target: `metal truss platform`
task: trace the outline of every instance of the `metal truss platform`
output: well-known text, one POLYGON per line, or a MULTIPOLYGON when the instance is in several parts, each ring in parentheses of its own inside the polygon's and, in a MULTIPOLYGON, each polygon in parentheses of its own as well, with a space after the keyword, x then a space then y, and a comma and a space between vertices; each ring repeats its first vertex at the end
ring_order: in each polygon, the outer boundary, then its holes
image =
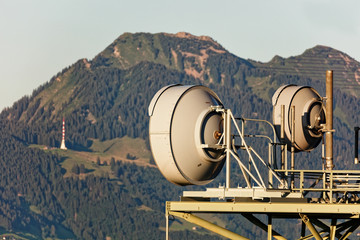
POLYGON ((302 223, 301 236, 297 239, 309 239, 313 238, 318 239, 346 239, 357 229, 360 224, 360 204, 334 204, 308 203, 300 202, 299 199, 294 199, 291 203, 288 198, 285 202, 265 202, 257 201, 247 198, 243 198, 238 201, 223 201, 219 202, 197 201, 170 201, 166 203, 167 235, 168 240, 169 223, 168 225, 169 216, 179 217, 226 237, 230 239, 248 239, 240 235, 232 232, 200 218, 193 214, 200 213, 225 213, 240 214, 257 226, 268 232, 268 239, 288 239, 281 235, 272 228, 272 218, 295 219, 301 219, 302 223), (264 214, 268 217, 268 222, 264 223, 253 214, 264 214), (305 225, 312 234, 305 236, 305 225), (323 222, 323 220, 330 220, 331 224, 329 225, 323 222))

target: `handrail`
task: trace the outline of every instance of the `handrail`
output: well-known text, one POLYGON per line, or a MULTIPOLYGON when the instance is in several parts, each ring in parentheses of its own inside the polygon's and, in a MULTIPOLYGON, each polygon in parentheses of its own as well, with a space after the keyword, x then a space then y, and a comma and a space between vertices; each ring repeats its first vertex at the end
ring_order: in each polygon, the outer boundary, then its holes
POLYGON ((276 141, 276 135, 275 126, 274 128, 273 124, 266 120, 260 119, 254 119, 241 117, 239 118, 235 118, 235 119, 243 121, 243 123, 246 121, 262 122, 268 123, 267 124, 272 128, 273 132, 273 142, 271 143, 275 143, 276 141))

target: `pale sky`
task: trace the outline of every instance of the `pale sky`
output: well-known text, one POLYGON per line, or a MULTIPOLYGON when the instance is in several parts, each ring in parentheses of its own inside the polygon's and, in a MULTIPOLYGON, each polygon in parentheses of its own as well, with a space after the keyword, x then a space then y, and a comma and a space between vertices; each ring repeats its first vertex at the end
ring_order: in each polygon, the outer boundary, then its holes
POLYGON ((284 57, 295 56, 316 45, 326 45, 344 52, 360 62, 360 0, 354 0, 237 0, 183 0, 179 1, 165 0, 108 0, 0 0, 0 111, 25 95, 31 95, 32 91, 64 68, 83 58, 91 59, 124 32, 148 32, 152 33, 165 32, 173 33, 184 31, 196 35, 206 35, 211 37, 232 53, 243 58, 266 62, 276 55, 284 57))

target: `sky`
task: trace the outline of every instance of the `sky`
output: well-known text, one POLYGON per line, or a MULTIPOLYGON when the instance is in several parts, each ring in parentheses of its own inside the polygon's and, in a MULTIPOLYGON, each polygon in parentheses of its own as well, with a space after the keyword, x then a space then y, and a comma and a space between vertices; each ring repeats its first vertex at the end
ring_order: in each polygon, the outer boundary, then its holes
POLYGON ((0 111, 6 107, 11 107, 13 103, 25 95, 31 95, 34 89, 45 83, 62 70, 82 58, 92 59, 124 32, 148 32, 152 33, 165 32, 171 33, 188 32, 194 35, 205 35, 211 37, 232 53, 242 58, 266 62, 276 55, 284 57, 296 56, 317 45, 325 45, 343 51, 360 62, 360 0, 246 0, 183 0, 179 1, 163 0, 101 0, 0 0, 0 111))

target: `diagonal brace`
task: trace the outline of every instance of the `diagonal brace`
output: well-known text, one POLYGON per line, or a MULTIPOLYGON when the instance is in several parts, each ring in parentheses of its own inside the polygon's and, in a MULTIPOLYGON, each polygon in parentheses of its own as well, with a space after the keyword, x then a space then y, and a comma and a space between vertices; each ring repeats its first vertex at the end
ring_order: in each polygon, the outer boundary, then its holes
POLYGON ((310 221, 310 220, 307 215, 303 214, 299 213, 301 214, 299 214, 302 220, 308 228, 315 238, 317 240, 321 240, 323 239, 313 225, 310 221))
POLYGON ((190 222, 207 229, 220 235, 230 239, 239 240, 249 240, 249 239, 230 231, 217 225, 205 220, 190 213, 182 212, 169 211, 168 214, 171 215, 182 218, 187 221, 190 222))

